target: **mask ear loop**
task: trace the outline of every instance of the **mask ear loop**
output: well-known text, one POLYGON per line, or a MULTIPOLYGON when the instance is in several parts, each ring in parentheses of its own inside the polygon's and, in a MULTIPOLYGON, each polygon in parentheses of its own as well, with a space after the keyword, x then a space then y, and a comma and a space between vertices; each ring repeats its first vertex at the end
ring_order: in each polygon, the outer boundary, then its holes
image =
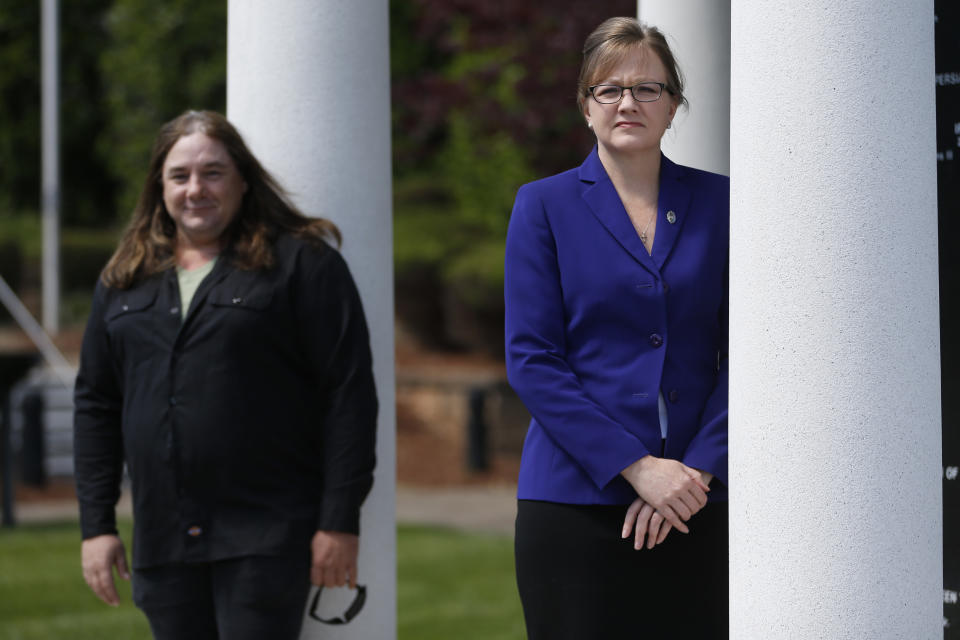
POLYGON ((357 585, 357 593, 353 601, 344 614, 333 618, 323 618, 316 614, 323 588, 322 586, 318 588, 311 602, 309 612, 310 617, 324 624, 336 625, 347 624, 359 614, 365 603, 367 590, 365 585, 357 585))

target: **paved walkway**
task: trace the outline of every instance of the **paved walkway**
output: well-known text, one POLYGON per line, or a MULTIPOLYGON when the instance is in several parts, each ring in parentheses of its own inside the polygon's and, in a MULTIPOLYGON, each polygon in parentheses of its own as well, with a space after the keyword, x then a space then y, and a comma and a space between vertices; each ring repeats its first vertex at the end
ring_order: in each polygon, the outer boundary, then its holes
MULTIPOLYGON (((516 510, 515 487, 501 487, 463 486, 439 488, 397 487, 397 523, 450 527, 465 531, 512 535, 516 510)), ((78 518, 76 502, 72 501, 50 501, 22 502, 15 505, 15 515, 18 523, 34 523, 78 518)), ((129 494, 125 493, 118 507, 118 514, 130 516, 129 494)))
POLYGON ((467 531, 496 533, 513 535, 516 512, 516 487, 470 487, 428 488, 397 487, 397 519, 399 523, 445 526, 467 531))

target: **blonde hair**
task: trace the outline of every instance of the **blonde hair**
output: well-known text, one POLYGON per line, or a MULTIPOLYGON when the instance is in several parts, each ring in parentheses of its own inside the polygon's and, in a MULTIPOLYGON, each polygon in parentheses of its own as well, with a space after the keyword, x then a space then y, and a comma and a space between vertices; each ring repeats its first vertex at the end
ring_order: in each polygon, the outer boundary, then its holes
POLYGON ((642 23, 635 18, 623 17, 614 17, 603 22, 587 37, 583 49, 583 60, 577 84, 577 98, 578 108, 583 112, 584 102, 589 95, 589 87, 593 85, 637 47, 642 47, 656 54, 666 69, 668 78, 665 88, 674 98, 679 106, 687 106, 687 100, 684 94, 684 78, 663 33, 655 27, 642 23))

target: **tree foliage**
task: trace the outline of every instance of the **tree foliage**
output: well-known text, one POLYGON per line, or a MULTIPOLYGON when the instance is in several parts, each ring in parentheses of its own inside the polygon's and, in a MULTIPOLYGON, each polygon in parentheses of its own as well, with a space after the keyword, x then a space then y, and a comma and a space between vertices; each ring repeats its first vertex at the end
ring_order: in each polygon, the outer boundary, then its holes
POLYGON ((118 202, 123 213, 132 210, 142 185, 152 142, 160 125, 188 109, 208 109, 224 112, 226 91, 226 1, 169 0, 146 2, 139 0, 114 0, 104 19, 109 44, 99 56, 99 66, 105 82, 103 101, 108 124, 97 141, 97 153, 104 158, 110 172, 119 181, 118 202))
POLYGON ((609 16, 634 14, 637 5, 631 0, 559 0, 546 4, 497 0, 391 0, 391 29, 395 258, 398 282, 398 307, 402 316, 411 296, 432 296, 459 300, 475 309, 495 313, 502 303, 504 240, 516 189, 525 182, 579 165, 594 142, 576 105, 575 90, 583 41, 591 30, 609 16), (424 290, 424 282, 435 282, 442 291, 424 290))
POLYGON ((614 15, 635 15, 637 3, 627 0, 559 0, 546 4, 500 0, 391 0, 391 40, 395 158, 400 161, 398 175, 403 175, 405 167, 424 164, 444 139, 452 110, 465 110, 481 135, 504 131, 528 154, 532 168, 539 174, 555 173, 580 162, 592 143, 575 103, 575 88, 584 38, 603 20, 614 15))
MULTIPOLYGON (((113 226, 126 219, 141 185, 152 140, 159 125, 187 108, 225 108, 226 44, 226 0, 196 3, 185 0, 72 0, 60 3, 60 55, 61 210, 65 226, 113 226)), ((35 215, 40 206, 41 14, 38 0, 3 0, 0 9, 0 217, 35 215)))
POLYGON ((40 162, 39 145, 40 109, 39 74, 40 47, 38 34, 40 27, 39 3, 35 1, 9 1, 0 3, 0 211, 0 213, 29 208, 38 209, 40 183, 39 176, 40 162), (29 32, 34 36, 25 37, 29 32))
MULTIPOLYGON (((110 0, 76 0, 60 4, 60 48, 61 148, 62 210, 67 223, 95 223, 103 218, 104 210, 112 208, 112 178, 90 145, 104 125, 104 115, 100 105, 100 76, 97 66, 97 54, 104 40, 100 19, 110 0)), ((41 139, 41 22, 40 3, 35 0, 5 0, 0 5, 0 152, 0 217, 35 212, 40 208, 41 163, 40 151, 41 139)))

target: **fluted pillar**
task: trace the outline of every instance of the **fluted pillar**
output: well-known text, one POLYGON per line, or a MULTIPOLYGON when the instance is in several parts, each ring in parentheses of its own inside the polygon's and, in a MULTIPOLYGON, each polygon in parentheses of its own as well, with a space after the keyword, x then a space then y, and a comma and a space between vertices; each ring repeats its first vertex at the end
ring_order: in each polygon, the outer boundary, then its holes
POLYGON ((392 236, 388 3, 384 0, 345 2, 338 0, 229 0, 228 11, 228 118, 236 125, 257 157, 284 185, 304 212, 332 219, 344 234, 342 252, 358 285, 371 332, 375 374, 380 406, 376 476, 373 490, 362 510, 359 579, 369 588, 365 610, 348 625, 328 626, 307 619, 302 638, 369 640, 396 638, 395 485, 395 412, 394 389, 392 236))

